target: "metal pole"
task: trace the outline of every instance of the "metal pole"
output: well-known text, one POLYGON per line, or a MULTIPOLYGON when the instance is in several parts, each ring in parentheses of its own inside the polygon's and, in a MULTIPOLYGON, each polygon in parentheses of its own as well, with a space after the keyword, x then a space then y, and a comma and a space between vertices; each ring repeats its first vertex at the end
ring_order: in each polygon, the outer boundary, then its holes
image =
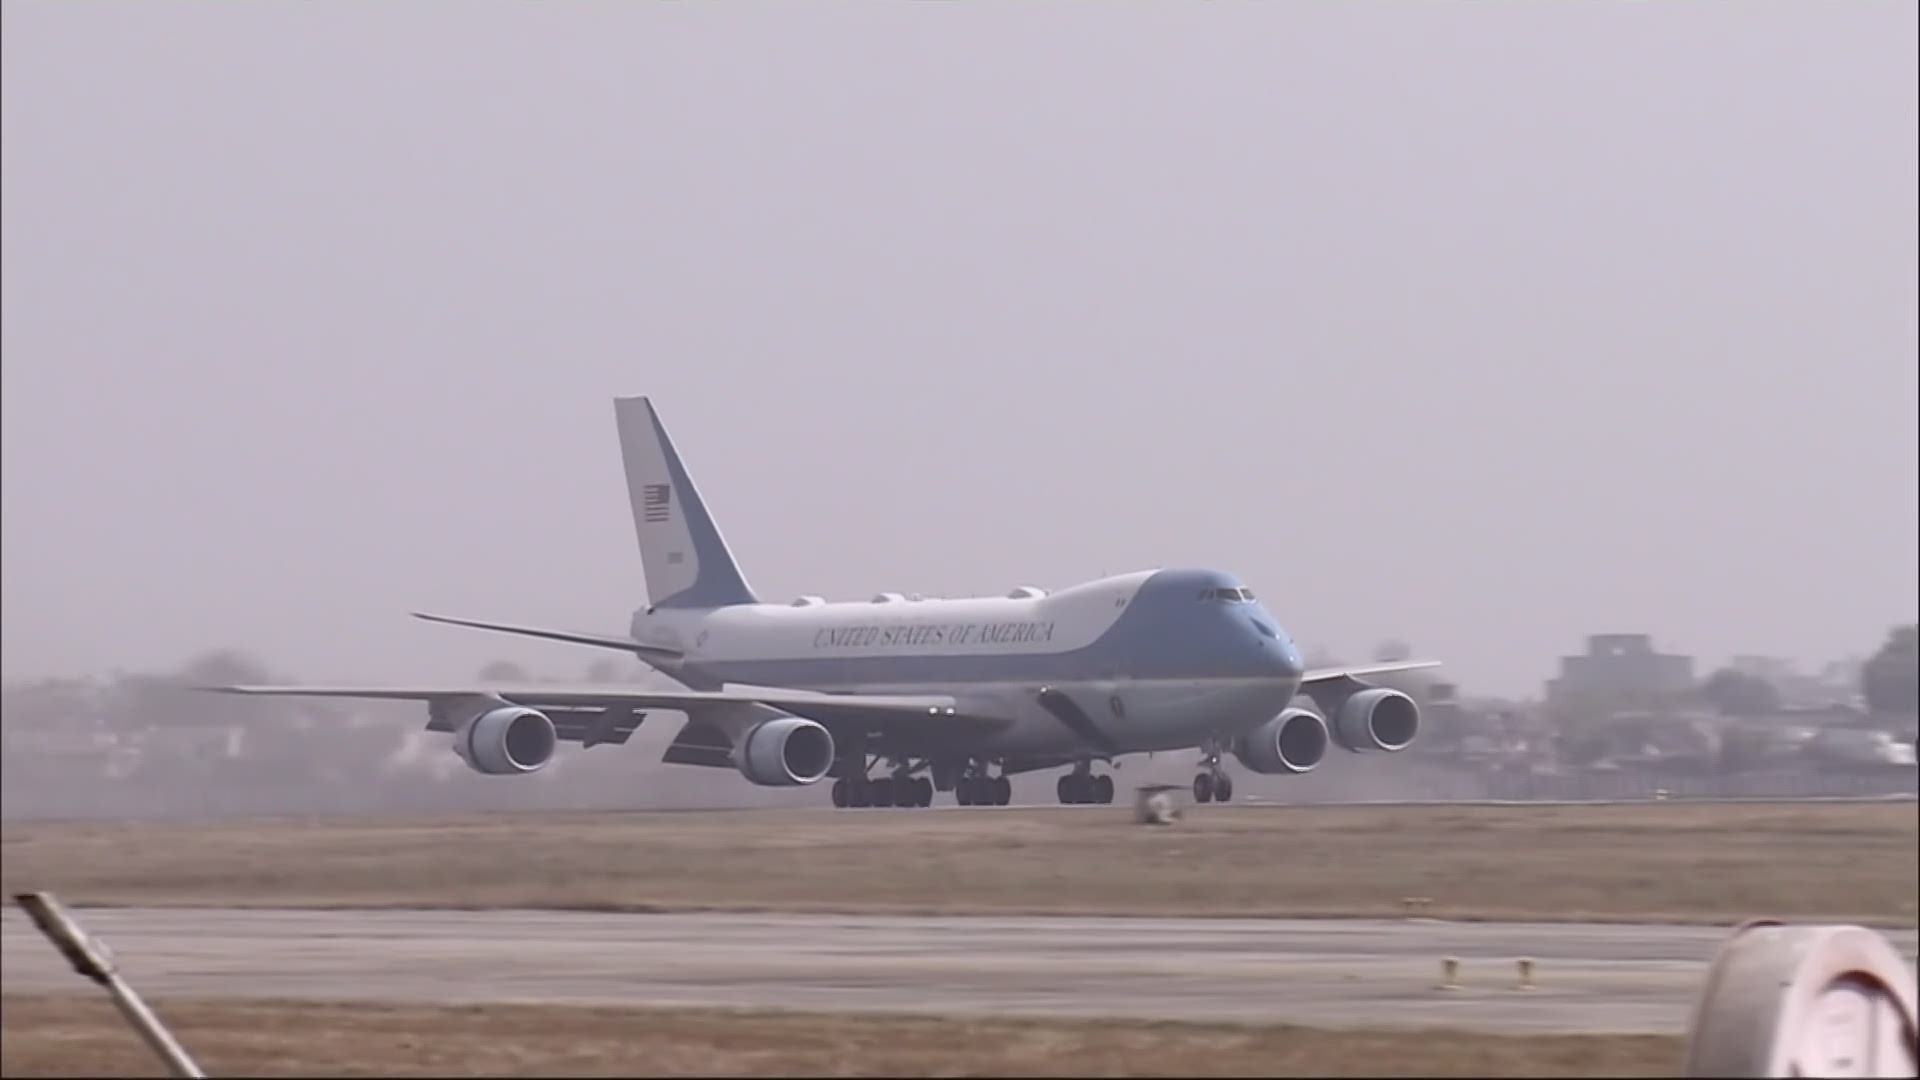
POLYGON ((16 894, 15 899, 42 932, 66 958, 79 974, 105 988, 117 1007, 136 1031, 163 1060, 174 1076, 204 1080, 205 1074, 132 988, 119 977, 108 949, 85 932, 50 892, 16 894))

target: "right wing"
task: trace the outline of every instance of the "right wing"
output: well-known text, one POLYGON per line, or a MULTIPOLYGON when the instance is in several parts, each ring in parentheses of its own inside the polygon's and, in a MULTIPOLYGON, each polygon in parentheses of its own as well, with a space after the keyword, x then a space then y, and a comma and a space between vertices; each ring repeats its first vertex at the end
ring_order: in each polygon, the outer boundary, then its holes
POLYGON ((1344 679, 1356 679, 1369 676, 1432 668, 1442 666, 1441 661, 1400 661, 1308 670, 1301 678, 1303 688, 1318 683, 1332 682, 1344 679))

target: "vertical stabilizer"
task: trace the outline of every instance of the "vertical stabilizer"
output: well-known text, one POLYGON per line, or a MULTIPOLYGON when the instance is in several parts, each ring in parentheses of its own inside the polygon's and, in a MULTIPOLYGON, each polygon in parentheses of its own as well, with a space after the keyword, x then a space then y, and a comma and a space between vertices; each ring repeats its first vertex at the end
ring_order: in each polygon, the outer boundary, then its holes
POLYGON ((615 398, 616 418, 635 529, 651 604, 655 608, 706 608, 757 602, 713 521, 648 397, 615 398))

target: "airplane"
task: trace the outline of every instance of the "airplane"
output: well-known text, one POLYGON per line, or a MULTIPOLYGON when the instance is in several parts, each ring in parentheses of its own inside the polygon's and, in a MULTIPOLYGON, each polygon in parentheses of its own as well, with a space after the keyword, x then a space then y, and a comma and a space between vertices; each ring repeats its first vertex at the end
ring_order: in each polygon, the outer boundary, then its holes
POLYGON ((1000 596, 944 599, 884 591, 863 602, 803 596, 788 603, 765 603, 750 587, 648 397, 615 398, 616 427, 650 605, 633 612, 626 634, 579 632, 414 612, 422 620, 625 652, 672 680, 680 689, 588 685, 292 686, 200 686, 219 693, 420 701, 427 705, 427 730, 448 733, 459 759, 483 775, 524 775, 548 766, 561 743, 624 745, 651 711, 680 712, 686 719, 662 757, 666 763, 734 769, 756 786, 807 786, 829 778, 835 807, 925 807, 946 791, 962 806, 1008 805, 1014 774, 1064 768, 1055 789, 1061 804, 1111 803, 1115 788, 1108 768, 1125 755, 1198 749, 1195 801, 1230 801, 1234 786, 1223 756, 1258 774, 1304 774, 1319 766, 1331 743, 1354 753, 1401 751, 1417 737, 1421 709, 1411 696, 1365 677, 1438 666, 1438 661, 1408 661, 1308 670, 1291 636, 1241 580, 1221 570, 1162 568, 1104 577, 1052 591, 1021 585, 1000 596))

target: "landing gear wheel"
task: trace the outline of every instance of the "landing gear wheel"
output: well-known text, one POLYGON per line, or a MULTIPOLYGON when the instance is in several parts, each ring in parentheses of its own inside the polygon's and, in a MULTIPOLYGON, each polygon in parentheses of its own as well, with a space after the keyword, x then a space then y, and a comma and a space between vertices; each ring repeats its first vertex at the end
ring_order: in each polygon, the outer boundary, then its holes
POLYGON ((1056 785, 1056 792, 1059 803, 1063 805, 1075 803, 1073 777, 1069 774, 1058 779, 1056 785))
POLYGON ((1005 806, 1010 804, 1011 796, 1011 786, 1010 779, 1003 775, 993 780, 993 787, 994 805, 1005 806))
POLYGON ((913 783, 916 795, 915 804, 919 807, 929 807, 932 803, 934 788, 932 781, 925 777, 920 777, 913 783))
POLYGON ((1193 796, 1196 803, 1207 803, 1212 801, 1214 790, 1214 781, 1212 775, 1207 773, 1202 773, 1197 775, 1193 783, 1193 796))
POLYGON ((1111 776, 1102 774, 1093 780, 1094 800, 1102 804, 1111 804, 1114 797, 1114 783, 1111 776))
POLYGON ((852 808, 867 808, 871 803, 872 793, 868 784, 863 780, 856 780, 849 784, 848 795, 848 805, 852 808))
POLYGON ((1223 773, 1214 778, 1214 801, 1224 803, 1230 801, 1233 793, 1233 784, 1230 776, 1223 773))
POLYGON ((872 806, 879 808, 890 807, 894 805, 894 786, 890 777, 882 776, 871 781, 869 786, 871 791, 870 800, 872 806))
POLYGON ((849 804, 848 785, 846 779, 838 779, 832 784, 831 793, 833 805, 837 808, 846 808, 849 804))

